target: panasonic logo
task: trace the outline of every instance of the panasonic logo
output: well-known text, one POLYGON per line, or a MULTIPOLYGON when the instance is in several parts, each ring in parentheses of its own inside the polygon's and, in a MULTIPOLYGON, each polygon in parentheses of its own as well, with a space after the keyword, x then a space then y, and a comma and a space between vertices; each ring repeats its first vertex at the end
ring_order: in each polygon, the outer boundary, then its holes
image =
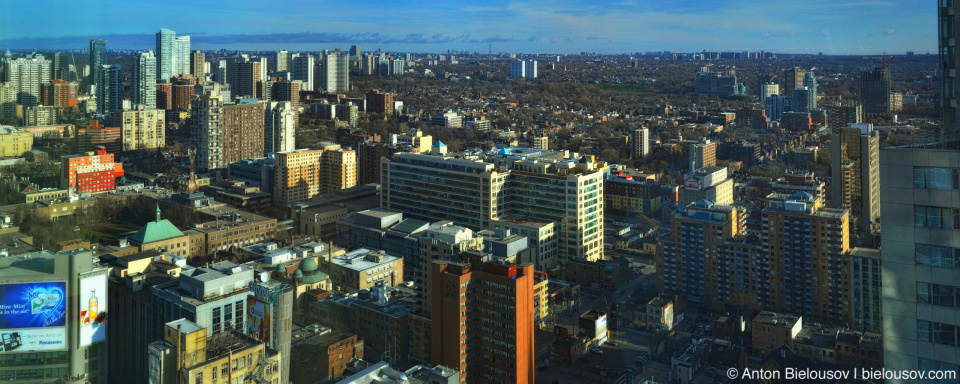
POLYGON ((39 341, 39 344, 42 345, 52 345, 61 344, 64 342, 60 341, 39 341))

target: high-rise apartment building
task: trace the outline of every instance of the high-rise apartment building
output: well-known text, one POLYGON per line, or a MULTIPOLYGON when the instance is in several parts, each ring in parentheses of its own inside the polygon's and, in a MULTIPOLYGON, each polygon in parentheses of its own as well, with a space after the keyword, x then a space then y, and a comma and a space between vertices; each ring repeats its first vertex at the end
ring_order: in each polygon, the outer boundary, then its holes
POLYGON ((802 87, 806 72, 807 71, 798 67, 784 69, 781 78, 780 89, 782 95, 792 95, 794 89, 802 87))
POLYGON ((767 207, 761 211, 762 224, 759 237, 748 235, 746 229, 746 212, 734 207, 717 205, 707 200, 698 201, 675 213, 671 219, 671 232, 668 240, 662 240, 657 258, 658 288, 663 292, 683 294, 717 308, 727 305, 759 305, 765 308, 810 316, 823 321, 849 323, 852 319, 848 253, 848 211, 822 207, 822 200, 805 192, 798 192, 792 195, 769 194, 767 207))
POLYGON ((455 368, 461 372, 461 382, 470 383, 534 384, 535 367, 534 356, 534 267, 531 263, 518 265, 502 260, 492 260, 484 261, 480 255, 471 255, 467 262, 437 261, 433 263, 432 278, 434 285, 432 292, 432 353, 433 363, 455 368))
POLYGON ((157 67, 156 74, 159 79, 169 79, 177 75, 176 58, 176 32, 165 28, 162 28, 156 35, 156 45, 157 67))
POLYGON ((256 99, 237 99, 235 103, 224 105, 222 115, 223 121, 222 125, 224 134, 223 141, 223 147, 224 161, 219 168, 226 168, 227 164, 246 159, 263 157, 264 151, 264 105, 259 103, 256 99))
POLYGON ((123 89, 119 65, 103 65, 96 69, 100 73, 96 76, 99 81, 96 87, 97 95, 97 109, 99 113, 104 114, 123 109, 123 97, 122 93, 123 89))
POLYGON ((7 84, 16 88, 17 99, 16 103, 27 107, 41 105, 41 87, 45 84, 50 83, 50 60, 34 58, 19 58, 15 60, 7 60, 3 62, 4 70, 4 79, 7 84))
POLYGON ((321 193, 334 191, 352 187, 356 185, 356 151, 342 148, 338 145, 328 145, 320 149, 303 149, 276 153, 275 172, 274 199, 282 204, 287 204, 298 201, 308 200, 321 193))
POLYGON ((165 138, 165 111, 160 109, 147 109, 139 107, 131 110, 118 111, 114 122, 116 126, 120 126, 122 130, 122 148, 124 151, 162 148, 166 145, 165 138))
POLYGON ((852 214, 861 220, 855 224, 863 229, 858 232, 870 233, 875 224, 880 224, 880 209, 879 132, 873 130, 872 124, 851 124, 850 126, 837 130, 831 139, 832 161, 832 207, 851 209, 852 214))
POLYGON ((198 50, 193 50, 190 55, 190 67, 191 69, 188 73, 201 80, 201 81, 205 79, 206 70, 205 69, 206 62, 204 53, 198 50))
POLYGON ((190 36, 177 36, 174 41, 174 76, 177 76, 191 73, 190 36))
POLYGON ((95 69, 100 67, 100 66, 108 64, 107 55, 106 40, 96 39, 90 41, 89 48, 89 59, 87 64, 91 70, 90 71, 90 75, 87 79, 89 85, 95 85, 99 84, 99 74, 95 69))
POLYGON ((361 54, 360 46, 358 45, 352 45, 350 49, 349 53, 351 60, 359 60, 359 58, 361 54))
POLYGON ((70 75, 76 75, 70 72, 70 64, 72 61, 73 57, 72 53, 64 52, 54 52, 46 54, 45 58, 51 62, 50 73, 50 80, 61 80, 69 82, 74 82, 77 80, 70 75))
POLYGON ((285 152, 295 150, 295 130, 297 125, 296 118, 297 114, 293 110, 291 102, 287 101, 271 101, 264 103, 265 110, 264 117, 265 121, 264 126, 264 152, 268 153, 285 152))
POLYGON ((63 80, 52 80, 50 84, 43 85, 41 89, 42 100, 42 104, 46 106, 53 106, 60 110, 64 109, 76 104, 77 83, 68 83, 63 80))
POLYGON ((89 152, 84 155, 73 155, 62 157, 61 188, 72 190, 79 194, 84 192, 95 193, 115 190, 115 179, 124 175, 122 163, 114 162, 114 154, 108 154, 103 147, 95 152, 89 152))
POLYGON ((511 77, 525 77, 530 79, 534 79, 538 77, 537 70, 537 60, 516 60, 511 62, 511 77))
POLYGON ((646 159, 649 154, 649 128, 639 128, 631 131, 631 146, 633 158, 636 160, 641 159, 646 159))
POLYGON ((230 163, 225 161, 223 150, 224 143, 223 120, 223 99, 220 95, 211 92, 200 95, 195 95, 191 103, 191 121, 189 125, 192 131, 193 145, 198 151, 196 162, 197 167, 201 169, 215 169, 224 167, 230 163))
POLYGON ((322 91, 330 93, 345 92, 349 90, 349 56, 345 53, 338 51, 323 54, 323 65, 321 71, 321 77, 322 91))
POLYGON ((890 70, 883 66, 879 67, 875 66, 870 69, 862 72, 860 86, 862 107, 864 115, 887 114, 893 113, 890 103, 892 90, 892 80, 890 70))
POLYGON ((291 79, 301 81, 300 91, 314 91, 314 77, 315 73, 314 64, 314 57, 309 54, 304 54, 302 55, 297 55, 291 58, 291 79))
POLYGON ((395 112, 394 101, 396 94, 382 92, 379 90, 372 90, 365 95, 366 101, 366 112, 387 115, 393 115, 395 112))
POLYGON ((274 52, 274 67, 276 72, 281 72, 290 71, 290 64, 291 56, 289 52, 284 50, 274 52))
POLYGON ((842 128, 846 128, 853 124, 859 124, 862 120, 862 106, 856 102, 844 103, 840 105, 831 106, 827 107, 828 117, 827 116, 828 126, 834 135, 838 134, 842 128))
POLYGON ((146 109, 152 109, 156 108, 156 58, 152 51, 138 52, 134 58, 131 80, 132 94, 132 103, 141 105, 146 109))
POLYGON ((15 124, 19 123, 17 118, 18 92, 18 87, 6 82, 0 84, 0 124, 15 124))

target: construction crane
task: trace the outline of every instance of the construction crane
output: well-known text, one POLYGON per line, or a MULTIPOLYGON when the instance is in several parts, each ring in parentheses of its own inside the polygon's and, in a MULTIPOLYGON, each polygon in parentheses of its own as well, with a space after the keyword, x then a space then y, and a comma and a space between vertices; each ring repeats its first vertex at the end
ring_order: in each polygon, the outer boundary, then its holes
POLYGON ((888 57, 886 56, 885 51, 881 57, 871 56, 864 56, 860 58, 862 59, 875 60, 881 60, 882 66, 882 68, 886 68, 885 65, 887 61, 891 61, 896 59, 896 57, 892 56, 888 57))

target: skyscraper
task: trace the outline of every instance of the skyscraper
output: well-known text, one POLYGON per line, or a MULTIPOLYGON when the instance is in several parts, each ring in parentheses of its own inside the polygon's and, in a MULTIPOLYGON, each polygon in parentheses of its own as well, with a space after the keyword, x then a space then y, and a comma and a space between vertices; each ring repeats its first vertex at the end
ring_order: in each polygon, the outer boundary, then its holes
POLYGON ((345 53, 338 51, 323 54, 322 83, 322 89, 327 93, 345 92, 349 90, 349 58, 345 53))
POLYGON ((314 58, 309 54, 304 55, 299 55, 291 59, 291 79, 302 81, 300 89, 302 91, 314 91, 314 58))
POLYGON ((350 58, 352 60, 358 60, 361 54, 360 46, 358 45, 352 45, 349 52, 350 58))
POLYGON ((241 58, 235 58, 227 61, 226 65, 227 83, 230 84, 231 97, 254 97, 256 88, 256 83, 261 80, 261 67, 262 63, 259 61, 250 61, 245 57, 241 58))
POLYGON ((97 78, 99 82, 96 87, 97 97, 97 109, 99 114, 107 114, 114 111, 121 110, 123 105, 122 88, 119 65, 102 65, 97 69, 98 73, 97 78))
POLYGON ((889 70, 885 67, 877 67, 875 66, 870 69, 863 71, 861 75, 861 103, 863 107, 863 112, 866 115, 883 114, 891 114, 892 110, 890 101, 891 97, 891 75, 889 70))
POLYGON ((198 50, 191 51, 190 60, 190 68, 191 66, 190 74, 196 77, 201 81, 205 80, 205 73, 206 75, 205 66, 206 62, 204 53, 198 50))
POLYGON ((174 43, 174 59, 175 67, 173 75, 178 76, 184 74, 191 74, 190 47, 190 36, 176 36, 174 43))
POLYGON ((158 79, 169 79, 176 76, 176 66, 175 62, 176 54, 176 32, 162 27, 160 31, 156 35, 156 45, 157 67, 156 72, 158 79))
POLYGON ((792 112, 797 112, 808 113, 814 110, 816 105, 816 95, 810 88, 803 86, 794 89, 792 93, 792 112))
POLYGON ((804 87, 808 88, 811 96, 810 97, 809 106, 811 111, 817 108, 818 103, 817 100, 817 80, 815 75, 812 69, 806 73, 804 78, 803 85, 804 87))
MULTIPOLYGON (((960 151, 955 150, 958 132, 955 88, 957 84, 955 69, 960 61, 956 47, 956 27, 938 27, 943 118, 943 141, 932 147, 891 147, 880 150, 880 202, 883 221, 881 228, 881 252, 883 344, 884 369, 889 370, 957 370, 960 365, 960 345, 956 336, 960 323, 956 316, 958 305, 955 299, 958 283, 956 273, 960 264, 960 208, 957 198, 960 187, 960 151)), ((939 3, 938 26, 954 26, 960 24, 960 13, 956 12, 952 1, 939 3)), ((883 68, 870 88, 880 94, 886 88, 883 68)), ((884 106, 876 97, 871 97, 872 111, 884 106)), ((907 383, 911 380, 886 380, 890 384, 907 383)), ((868 113, 865 96, 864 112, 868 113)))
POLYGON ((135 55, 131 77, 132 97, 133 104, 140 104, 146 109, 152 109, 156 108, 156 58, 152 50, 144 52, 140 52, 135 55))
POLYGON ((121 127, 121 138, 123 151, 153 149, 160 148, 166 146, 165 137, 165 111, 158 109, 143 109, 139 107, 131 110, 125 110, 117 112, 113 125, 121 127))
POLYGON ((99 74, 96 69, 103 65, 107 65, 107 55, 106 40, 95 39, 90 41, 89 54, 89 59, 88 64, 90 68, 90 75, 87 80, 89 85, 95 85, 99 84, 99 74))
POLYGON ((691 165, 691 171, 695 171, 698 169, 709 166, 716 166, 716 155, 717 143, 712 143, 708 140, 702 139, 700 143, 690 145, 689 161, 691 165))

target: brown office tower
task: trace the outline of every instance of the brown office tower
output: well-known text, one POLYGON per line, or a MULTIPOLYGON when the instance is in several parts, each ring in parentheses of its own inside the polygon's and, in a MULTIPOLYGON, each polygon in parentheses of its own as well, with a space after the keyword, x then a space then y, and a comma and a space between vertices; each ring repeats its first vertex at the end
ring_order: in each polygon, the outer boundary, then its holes
POLYGON ((366 112, 371 113, 375 113, 387 115, 393 115, 395 111, 394 108, 394 102, 395 94, 387 93, 382 93, 378 90, 373 90, 366 94, 366 112))
POLYGON ((73 91, 71 87, 76 85, 62 80, 52 80, 50 84, 43 85, 41 89, 43 105, 50 106, 55 106, 59 109, 64 109, 69 107, 73 104, 76 104, 76 99, 72 97, 73 91))
POLYGON ((792 95, 794 89, 803 87, 803 81, 807 71, 798 67, 788 69, 784 69, 780 87, 781 95, 792 95))
POLYGON ((231 87, 231 97, 254 97, 256 90, 256 82, 261 81, 261 62, 243 61, 228 61, 226 73, 227 75, 227 82, 231 87))
POLYGON ((468 263, 439 260, 433 263, 432 314, 432 350, 433 364, 439 364, 459 370, 464 383, 506 383, 534 384, 534 264, 518 265, 503 261, 483 261, 479 254, 470 254, 468 263))

